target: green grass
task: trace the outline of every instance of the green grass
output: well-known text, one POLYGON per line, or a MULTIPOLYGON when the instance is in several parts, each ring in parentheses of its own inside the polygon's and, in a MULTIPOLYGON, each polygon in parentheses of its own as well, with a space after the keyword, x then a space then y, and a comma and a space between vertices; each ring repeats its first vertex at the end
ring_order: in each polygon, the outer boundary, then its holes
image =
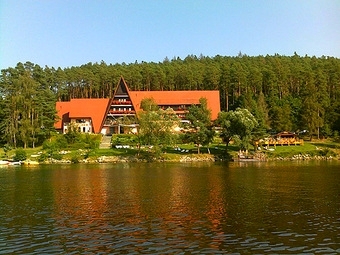
POLYGON ((333 156, 340 153, 338 151, 333 149, 340 146, 339 144, 332 142, 321 142, 317 141, 319 142, 306 142, 302 145, 293 146, 295 145, 287 146, 278 146, 274 147, 272 146, 269 148, 273 148, 276 150, 272 151, 265 151, 266 155, 271 158, 280 157, 291 157, 298 154, 302 154, 306 155, 307 154, 313 156, 333 156))
MULTIPOLYGON (((281 146, 271 147, 275 149, 274 151, 262 150, 269 158, 285 157, 285 158, 300 154, 306 155, 307 154, 313 156, 317 155, 322 156, 333 156, 340 155, 340 144, 332 141, 319 141, 315 140, 311 142, 306 142, 302 145, 281 146)), ((87 158, 95 160, 101 156, 124 156, 122 157, 136 156, 138 153, 138 148, 123 148, 119 149, 113 148, 109 148, 105 149, 84 150, 70 149, 70 153, 61 156, 64 160, 80 159, 87 158)), ((193 144, 178 144, 177 146, 182 150, 175 150, 175 146, 163 147, 158 153, 159 157, 166 160, 175 161, 180 159, 184 155, 188 155, 197 154, 197 147, 193 144), (185 149, 185 153, 181 151, 185 149)), ((225 144, 218 142, 209 145, 210 153, 218 157, 222 157, 226 156, 225 149, 225 144)), ((155 154, 155 150, 144 145, 139 152, 139 158, 152 158, 155 154)), ((48 153, 40 147, 35 148, 29 148, 25 149, 27 156, 27 158, 36 159, 30 155, 36 155, 40 152, 48 153)), ((3 148, 0 148, 0 159, 12 159, 15 154, 15 149, 8 151, 6 156, 3 148)), ((236 156, 239 150, 238 146, 232 144, 228 146, 228 153, 232 156, 236 156)), ((200 147, 200 154, 207 154, 208 151, 207 147, 200 147)))
MULTIPOLYGON (((5 153, 3 149, 4 148, 0 148, 0 159, 12 159, 14 157, 15 153, 16 150, 14 149, 7 151, 7 156, 5 153)), ((28 159, 29 157, 30 159, 31 155, 35 155, 39 152, 42 151, 42 146, 38 146, 40 147, 32 148, 27 148, 25 149, 27 156, 28 159)))

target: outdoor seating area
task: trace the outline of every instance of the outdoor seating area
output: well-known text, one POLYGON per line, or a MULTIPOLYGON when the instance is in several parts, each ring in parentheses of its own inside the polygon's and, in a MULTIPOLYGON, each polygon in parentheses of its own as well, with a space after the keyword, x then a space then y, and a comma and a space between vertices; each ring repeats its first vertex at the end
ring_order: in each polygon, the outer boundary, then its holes
POLYGON ((275 146, 288 146, 295 145, 293 146, 299 145, 303 145, 303 139, 299 139, 297 135, 294 133, 284 131, 277 134, 268 138, 264 139, 259 142, 259 146, 260 145, 264 147, 275 146))

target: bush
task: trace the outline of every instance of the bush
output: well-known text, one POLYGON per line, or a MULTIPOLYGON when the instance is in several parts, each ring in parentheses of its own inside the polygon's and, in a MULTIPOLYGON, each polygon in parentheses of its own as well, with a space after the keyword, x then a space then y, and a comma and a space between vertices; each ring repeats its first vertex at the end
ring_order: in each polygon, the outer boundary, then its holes
POLYGON ((51 155, 51 159, 52 158, 56 160, 62 160, 63 158, 63 156, 61 154, 57 153, 52 153, 51 155))
POLYGON ((130 134, 115 134, 117 135, 113 135, 111 139, 112 146, 119 145, 136 145, 138 143, 138 139, 136 135, 130 134))
POLYGON ((330 157, 330 156, 335 157, 337 154, 335 152, 328 148, 318 151, 319 152, 319 156, 323 156, 330 157))
POLYGON ((16 161, 23 161, 27 159, 27 155, 25 150, 21 148, 20 148, 15 151, 15 155, 13 159, 16 161))
POLYGON ((83 160, 83 155, 82 155, 83 153, 82 152, 78 150, 79 151, 73 151, 71 154, 69 160, 70 158, 71 163, 79 163, 82 158, 83 160))
POLYGON ((71 144, 68 144, 68 147, 74 149, 94 149, 99 148, 99 146, 101 139, 101 135, 97 135, 91 134, 85 133, 87 134, 80 134, 78 135, 76 140, 71 144))
POLYGON ((74 163, 79 163, 80 157, 77 155, 73 155, 71 158, 71 162, 74 163))
POLYGON ((59 149, 64 149, 68 147, 68 143, 66 137, 63 135, 58 135, 56 138, 56 147, 59 149))
POLYGON ((40 156, 38 157, 38 161, 41 162, 43 162, 47 160, 48 158, 48 154, 44 153, 40 154, 40 156))
POLYGON ((333 136, 333 140, 336 142, 340 142, 340 136, 338 131, 336 131, 338 130, 334 131, 333 136))
POLYGON ((99 146, 101 141, 101 137, 102 139, 101 135, 85 134, 85 137, 83 138, 85 143, 88 145, 87 148, 91 149, 95 149, 100 147, 99 146))
POLYGON ((64 136, 64 135, 59 134, 56 136, 51 138, 51 140, 46 140, 43 144, 43 149, 47 151, 49 153, 47 154, 52 154, 56 152, 57 151, 64 149, 68 147, 68 144, 66 139, 64 136))
POLYGON ((54 141, 50 141, 46 140, 47 141, 44 141, 43 145, 43 149, 48 151, 52 151, 56 150, 56 143, 54 141))

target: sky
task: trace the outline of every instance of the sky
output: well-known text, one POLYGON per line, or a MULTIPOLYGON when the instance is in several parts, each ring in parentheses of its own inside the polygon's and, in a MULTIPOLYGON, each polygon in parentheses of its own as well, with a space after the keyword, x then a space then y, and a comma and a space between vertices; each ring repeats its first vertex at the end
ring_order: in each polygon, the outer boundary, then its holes
POLYGON ((295 52, 301 56, 307 55, 316 57, 329 56, 340 58, 340 0, 0 0, 0 69, 15 67, 17 63, 29 61, 42 67, 64 68, 103 61, 108 64, 143 62, 162 62, 166 57, 170 59, 177 57, 184 59, 187 55, 222 56, 236 56, 240 53, 252 56, 277 54, 291 56, 295 52))

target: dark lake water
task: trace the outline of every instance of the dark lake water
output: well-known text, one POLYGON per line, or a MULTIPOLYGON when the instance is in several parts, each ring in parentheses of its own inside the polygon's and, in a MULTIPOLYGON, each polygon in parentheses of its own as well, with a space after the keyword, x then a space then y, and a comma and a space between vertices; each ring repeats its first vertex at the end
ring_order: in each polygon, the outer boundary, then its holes
POLYGON ((186 164, 178 163, 76 165, 54 165, 31 167, 14 167, 0 168, 0 254, 196 254, 340 254, 340 161, 321 162, 302 162, 218 163, 186 164))

